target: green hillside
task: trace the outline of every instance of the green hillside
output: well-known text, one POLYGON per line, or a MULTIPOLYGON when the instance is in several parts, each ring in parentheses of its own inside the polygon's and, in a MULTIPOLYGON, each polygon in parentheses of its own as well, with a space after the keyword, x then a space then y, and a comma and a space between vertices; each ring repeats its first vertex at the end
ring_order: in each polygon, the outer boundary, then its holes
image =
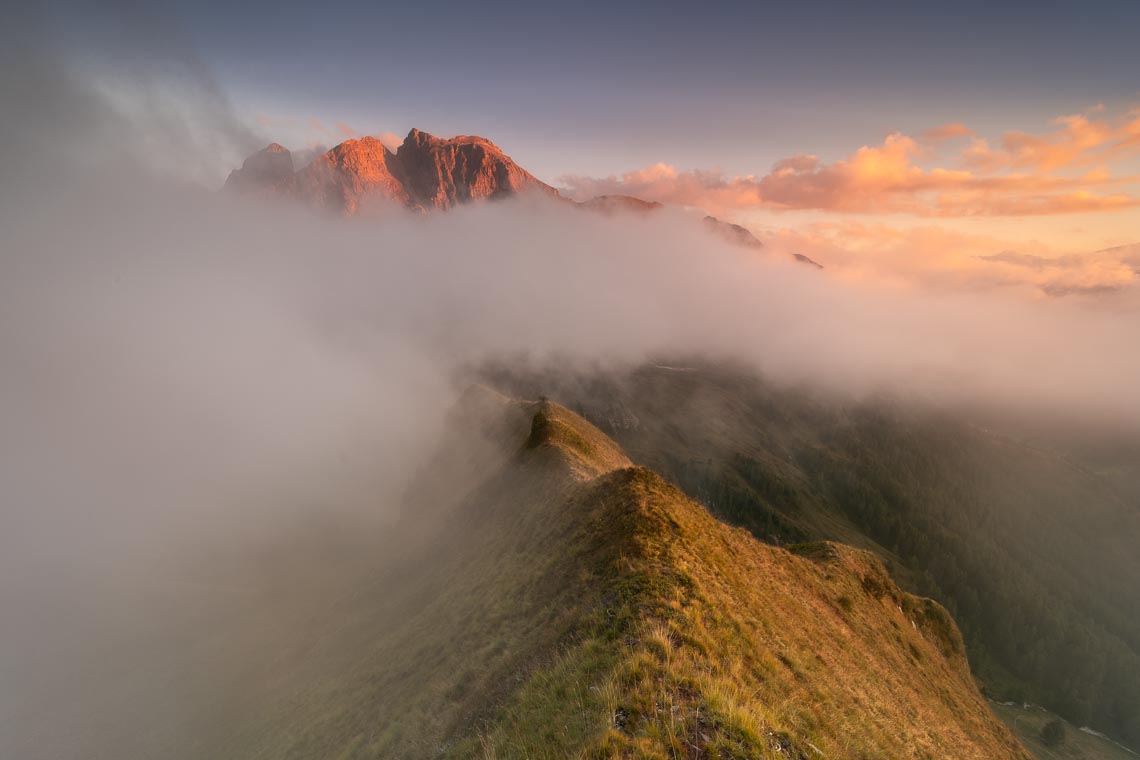
POLYGON ((971 678, 959 632, 941 605, 899 591, 877 559, 867 552, 827 542, 777 548, 723 523, 648 469, 633 466, 609 437, 564 408, 550 402, 520 403, 477 390, 453 419, 446 448, 413 489, 406 546, 373 594, 359 594, 338 615, 338 626, 304 652, 310 674, 278 689, 277 706, 210 753, 230 757, 741 758, 1028 757, 1009 731, 994 718, 971 678))
POLYGON ((663 474, 724 519, 773 544, 832 539, 870 549, 887 559, 892 576, 909 590, 940 600, 962 628, 973 669, 995 696, 1042 704, 1077 725, 1088 725, 1140 747, 1140 551, 1140 506, 1132 488, 1137 470, 1115 462, 1103 468, 1000 433, 958 414, 888 400, 840 401, 802 390, 781 390, 744 369, 673 362, 671 367, 649 365, 628 373, 521 372, 516 366, 486 372, 496 382, 524 394, 548 393, 561 399, 614 436, 635 461, 663 474))

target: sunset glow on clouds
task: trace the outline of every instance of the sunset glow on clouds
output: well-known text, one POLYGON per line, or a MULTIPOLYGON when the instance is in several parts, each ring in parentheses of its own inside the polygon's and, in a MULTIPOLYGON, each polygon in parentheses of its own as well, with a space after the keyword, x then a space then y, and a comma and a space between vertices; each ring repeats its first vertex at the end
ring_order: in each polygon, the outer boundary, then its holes
POLYGON ((1133 111, 1114 121, 1077 114, 1056 119, 1052 130, 1039 135, 1008 131, 994 147, 959 122, 927 129, 917 139, 899 132, 891 133, 879 144, 860 147, 851 156, 828 163, 809 153, 800 153, 776 162, 765 176, 729 176, 720 171, 682 170, 663 163, 620 175, 598 178, 569 175, 560 179, 575 197, 620 193, 717 212, 762 208, 776 210, 812 210, 865 214, 903 214, 932 217, 1053 215, 1122 209, 1140 206, 1136 176, 1115 176, 1108 168, 1134 156, 1140 145, 1140 111, 1133 111), (941 144, 963 139, 970 140, 944 163, 934 160, 942 155, 941 144))
POLYGON ((963 154, 967 164, 982 171, 992 171, 1011 168, 1046 172, 1073 166, 1103 166, 1110 162, 1133 154, 1140 146, 1140 109, 1134 109, 1115 125, 1107 121, 1090 119, 1087 115, 1079 114, 1060 117, 1053 122, 1057 129, 1044 135, 1034 135, 1023 132, 1009 132, 1002 136, 998 149, 992 149, 985 139, 975 138, 963 154))
MULTIPOLYGON (((984 136, 959 119, 910 133, 890 132, 879 143, 861 146, 830 162, 807 149, 774 161, 764 175, 736 175, 713 169, 680 169, 664 161, 612 176, 565 175, 557 184, 578 201, 605 194, 621 194, 699 210, 749 227, 771 250, 803 254, 824 265, 833 276, 921 288, 1015 288, 1038 297, 1126 298, 1140 306, 1140 199, 1140 108, 1110 114, 1103 105, 1079 113, 1053 118, 1036 132, 1012 130, 984 136)), ((334 143, 363 133, 345 124, 300 119, 289 125, 275 120, 260 126, 298 129, 310 147, 294 154, 302 162, 334 143)), ((385 133, 381 138, 394 150, 401 138, 385 133)))
POLYGON ((560 182, 574 198, 621 193, 701 210, 748 226, 772 248, 806 255, 826 265, 835 275, 925 287, 1020 287, 1046 297, 1130 293, 1140 278, 1140 108, 1110 118, 1101 105, 1086 113, 1057 117, 1042 132, 1008 131, 991 140, 961 122, 944 123, 911 135, 893 131, 878 144, 861 146, 843 158, 828 162, 806 151, 776 161, 765 175, 732 176, 717 170, 681 170, 665 162, 606 178, 564 176, 560 182))
POLYGON ((945 225, 925 225, 909 228, 861 220, 845 220, 773 229, 760 234, 769 249, 789 253, 800 253, 825 264, 834 276, 900 286, 942 290, 946 289, 1011 288, 1046 297, 1077 296, 1128 296, 1140 281, 1140 243, 1094 251, 1062 252, 1039 240, 1008 239, 989 234, 963 232, 945 225))

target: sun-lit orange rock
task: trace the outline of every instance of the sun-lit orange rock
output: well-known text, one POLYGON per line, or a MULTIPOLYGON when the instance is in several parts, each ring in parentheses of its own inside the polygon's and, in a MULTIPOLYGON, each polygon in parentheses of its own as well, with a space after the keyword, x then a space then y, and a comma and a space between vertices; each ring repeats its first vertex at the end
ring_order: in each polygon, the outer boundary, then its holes
POLYGON ((448 209, 458 204, 480 199, 495 199, 533 191, 558 199, 558 192, 517 165, 492 142, 481 137, 465 136, 443 139, 413 128, 395 153, 372 136, 349 140, 338 145, 295 173, 290 152, 275 143, 247 159, 242 168, 232 172, 226 184, 228 188, 276 192, 294 197, 316 207, 348 215, 357 213, 362 207, 389 204, 417 210, 448 209))
POLYGON ((442 139, 413 128, 397 150, 396 155, 404 180, 404 186, 414 203, 427 208, 447 209, 458 203, 485 198, 499 198, 527 192, 538 192, 558 197, 557 190, 539 180, 516 164, 491 141, 475 136, 460 136, 448 139, 442 139))
POLYGON ((317 207, 345 214, 352 214, 358 211, 362 202, 368 201, 393 202, 405 206, 410 204, 409 196, 400 179, 400 172, 395 155, 377 139, 370 136, 343 142, 314 160, 295 175, 288 189, 291 194, 317 207))
MULTIPOLYGON (((457 205, 484 199, 497 199, 532 193, 586 210, 609 215, 628 213, 647 214, 663 208, 662 204, 626 195, 602 195, 580 203, 561 196, 557 190, 524 170, 491 141, 477 136, 460 136, 444 139, 413 128, 394 152, 373 136, 344 141, 295 172, 291 153, 276 142, 246 159, 241 169, 232 171, 225 188, 243 191, 274 193, 294 198, 314 207, 344 215, 387 207, 417 211, 448 210, 457 205)), ((753 249, 763 248, 764 244, 746 227, 708 216, 702 220, 708 230, 731 244, 753 249)), ((796 260, 818 268, 822 266, 802 255, 795 255, 796 260)))

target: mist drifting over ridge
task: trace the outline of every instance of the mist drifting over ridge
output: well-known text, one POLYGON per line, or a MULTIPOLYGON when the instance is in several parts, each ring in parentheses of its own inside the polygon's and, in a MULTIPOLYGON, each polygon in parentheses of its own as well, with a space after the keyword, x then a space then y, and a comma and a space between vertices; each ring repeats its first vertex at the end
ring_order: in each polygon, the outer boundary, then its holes
MULTIPOLYGON (((5 89, 28 96, 19 119, 5 120, 3 142, 11 159, 3 188, 3 324, 5 440, 10 509, 43 515, 45 504, 75 503, 67 488, 86 472, 121 509, 151 489, 201 503, 198 487, 280 488, 279 477, 363 437, 395 473, 408 471, 419 438, 429 441, 457 370, 491 357, 515 355, 566 362, 632 365, 651 357, 699 355, 745 362, 777 380, 859 395, 887 391, 947 403, 984 403, 1140 425, 1140 356, 1127 349, 1140 339, 1140 321, 1130 299, 1095 302, 1041 301, 1014 289, 976 294, 915 292, 840 281, 770 253, 743 251, 707 234, 684 213, 601 217, 530 200, 466 206, 450 213, 342 220, 289 205, 218 195, 218 177, 259 139, 232 115, 197 66, 168 60, 157 70, 177 72, 131 81, 26 47, 11 47, 5 89), (56 494, 37 493, 48 461, 56 494)), ((20 529, 6 532, 14 546, 37 547, 20 529)), ((105 523, 100 507, 81 510, 96 525, 105 523)), ((84 499, 98 504, 101 488, 87 486, 84 499)))
MULTIPOLYGON (((946 404, 981 404, 1084 417, 1135 429, 1140 422, 1140 320, 1131 299, 1100 303, 1042 301, 1015 290, 977 294, 914 292, 843 282, 774 255, 739 250, 708 234, 686 214, 598 217, 550 203, 524 200, 464 207, 450 213, 342 220, 279 203, 220 195, 209 178, 254 146, 253 132, 234 118, 204 79, 98 80, 37 49, 5 66, 4 89, 21 95, 21 118, 6 120, 1 137, 9 167, 0 183, 0 353, 6 366, 0 392, 0 480, 4 484, 0 562, 10 614, 22 627, 0 649, 6 665, 26 659, 37 612, 29 591, 48 580, 65 588, 92 574, 146 575, 151 564, 188 549, 267 533, 313 511, 383 522, 419 461, 433 444, 462 369, 492 357, 527 356, 533 361, 625 367, 657 357, 699 355, 751 364, 774 380, 859 396, 884 391, 946 404)), ((3 734, 17 737, 29 716, 9 692, 3 734)))

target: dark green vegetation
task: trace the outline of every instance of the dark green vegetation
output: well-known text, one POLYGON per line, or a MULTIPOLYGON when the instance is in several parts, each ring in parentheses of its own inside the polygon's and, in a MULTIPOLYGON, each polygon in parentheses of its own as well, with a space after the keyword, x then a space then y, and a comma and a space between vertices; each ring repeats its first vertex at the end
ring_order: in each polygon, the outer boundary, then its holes
POLYGON ((959 631, 941 605, 899 591, 878 559, 862 550, 825 542, 778 548, 757 541, 748 531, 728 526, 648 469, 633 466, 616 444, 587 422, 556 404, 511 402, 490 392, 469 392, 452 421, 444 450, 413 489, 408 522, 375 584, 328 608, 334 624, 295 653, 286 677, 274 685, 275 702, 222 742, 194 747, 195 757, 338 758, 660 758, 1027 758, 1024 750, 990 711, 970 675, 959 631))
POLYGON ((523 394, 553 394, 613 435, 635 461, 659 471, 725 519, 776 545, 825 538, 867 548, 886 558, 892 575, 906 588, 941 601, 961 626, 974 672, 995 696, 1043 704, 1077 725, 1088 725, 1140 747, 1140 550, 1140 491, 1134 489, 1139 462, 1078 460, 968 422, 965 417, 884 400, 842 403, 804 392, 779 391, 745 371, 699 365, 691 368, 644 367, 627 375, 489 372, 496 382, 523 394))
POLYGON ((1043 744, 1050 748, 1055 748, 1061 746, 1065 741, 1067 731, 1063 720, 1059 719, 1053 719, 1042 727, 1039 736, 1043 744))
POLYGON ((992 710, 1039 760, 1136 760, 1137 755, 1109 739, 1068 725, 1051 713, 1038 706, 1025 707, 1020 704, 991 703, 992 710), (1064 737, 1060 744, 1049 745, 1043 737, 1046 727, 1059 721, 1064 728, 1064 737))

